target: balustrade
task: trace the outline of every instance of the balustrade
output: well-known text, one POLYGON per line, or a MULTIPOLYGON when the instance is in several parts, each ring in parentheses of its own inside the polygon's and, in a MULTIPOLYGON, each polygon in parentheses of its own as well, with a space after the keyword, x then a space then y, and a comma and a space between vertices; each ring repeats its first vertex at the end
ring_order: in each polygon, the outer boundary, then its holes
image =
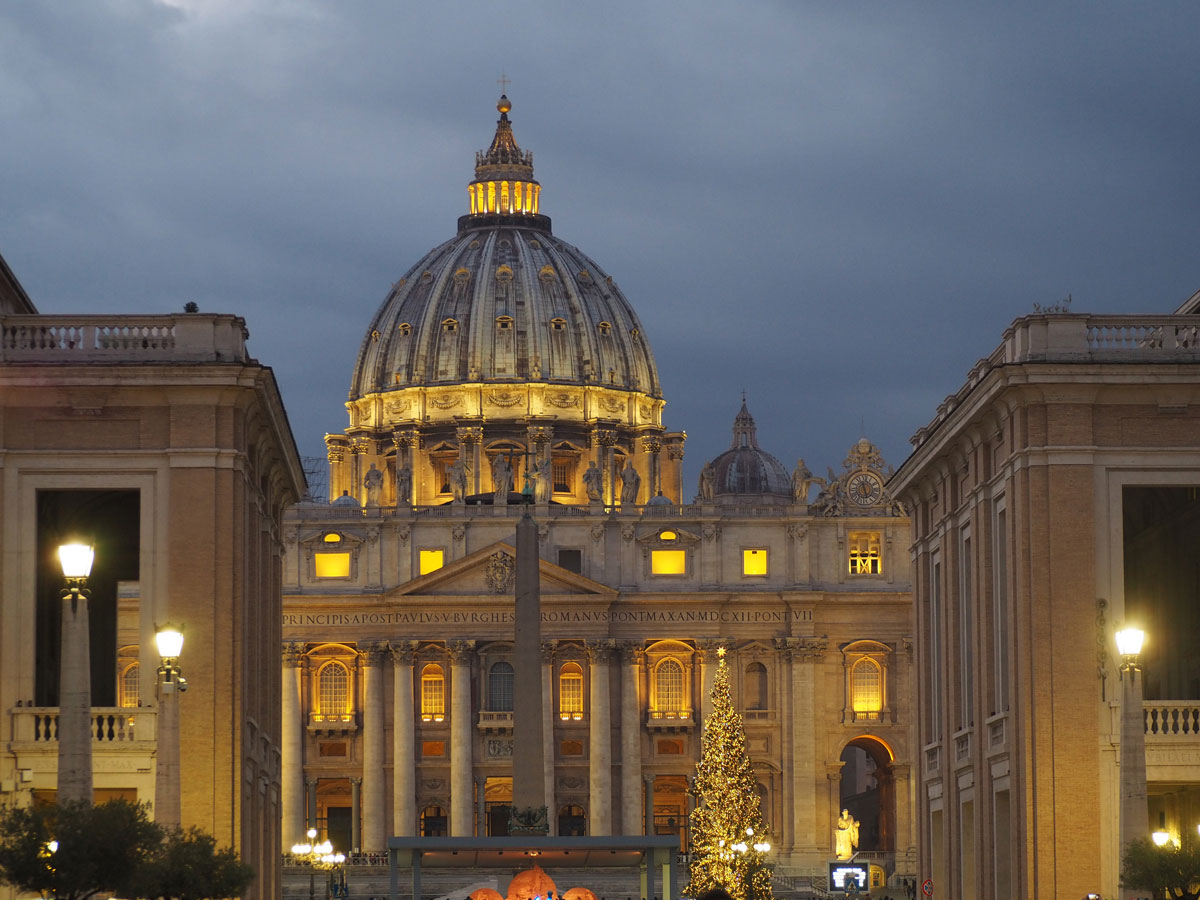
MULTIPOLYGON (((97 745, 106 745, 155 740, 156 710, 148 708, 93 707, 91 718, 91 732, 93 743, 97 745)), ((59 709, 55 707, 23 707, 13 710, 13 742, 46 743, 57 743, 59 709)))
POLYGON ((1159 741, 1183 741, 1194 742, 1200 739, 1200 703, 1193 701, 1153 701, 1143 703, 1143 713, 1147 744, 1159 741))

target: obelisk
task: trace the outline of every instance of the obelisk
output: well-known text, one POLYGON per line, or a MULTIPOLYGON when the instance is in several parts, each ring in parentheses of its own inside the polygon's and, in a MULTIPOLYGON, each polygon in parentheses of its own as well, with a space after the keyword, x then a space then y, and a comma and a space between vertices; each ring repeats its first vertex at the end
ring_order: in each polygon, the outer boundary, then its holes
POLYGON ((537 525, 527 510, 519 521, 516 531, 513 751, 513 808, 509 833, 546 834, 548 821, 546 808, 542 711, 540 579, 537 525))

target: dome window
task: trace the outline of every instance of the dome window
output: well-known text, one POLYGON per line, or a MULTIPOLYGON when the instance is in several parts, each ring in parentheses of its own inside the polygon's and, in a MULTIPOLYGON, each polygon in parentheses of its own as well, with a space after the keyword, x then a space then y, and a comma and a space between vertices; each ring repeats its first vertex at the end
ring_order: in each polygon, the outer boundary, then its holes
POLYGON ((630 330, 631 336, 636 337, 640 336, 640 329, 635 327, 630 330))
POLYGON ((559 331, 565 330, 566 326, 566 320, 560 317, 557 317, 551 320, 550 325, 552 330, 559 331))
POLYGON ((458 321, 452 318, 446 318, 442 324, 442 328, 445 333, 453 333, 457 332, 459 323, 458 321))
POLYGON ((599 323, 598 326, 599 332, 603 335, 608 335, 611 330, 611 323, 605 321, 599 323))
POLYGON ((468 249, 475 250, 480 248, 480 243, 477 239, 471 241, 468 246, 468 249))
POLYGON ((373 342, 377 342, 380 336, 380 332, 377 330, 372 330, 371 335, 373 342))
POLYGON ((511 282, 513 278, 513 269, 504 263, 497 268, 495 276, 497 281, 504 282, 511 282))
POLYGON ((539 278, 546 282, 556 281, 557 275, 554 269, 550 264, 545 264, 539 271, 539 278))
POLYGON ((512 317, 508 316, 499 316, 496 320, 496 325, 499 330, 507 330, 511 329, 514 321, 512 317))
POLYGON ((591 275, 586 269, 579 271, 578 276, 579 280, 583 282, 591 282, 591 275))
POLYGON ((502 239, 498 242, 498 246, 506 249, 511 247, 510 241, 506 239, 502 239))
POLYGON ((541 249, 541 243, 535 239, 531 239, 528 243, 528 247, 535 249, 541 249))
POLYGON ((399 333, 403 336, 407 336, 411 335, 412 327, 410 323, 404 322, 399 325, 398 328, 399 333))
POLYGON ((470 280, 470 271, 464 267, 456 270, 453 276, 454 281, 458 284, 464 284, 470 280))
POLYGON ((433 277, 431 272, 427 270, 422 274, 421 281, 427 283, 431 281, 433 277))

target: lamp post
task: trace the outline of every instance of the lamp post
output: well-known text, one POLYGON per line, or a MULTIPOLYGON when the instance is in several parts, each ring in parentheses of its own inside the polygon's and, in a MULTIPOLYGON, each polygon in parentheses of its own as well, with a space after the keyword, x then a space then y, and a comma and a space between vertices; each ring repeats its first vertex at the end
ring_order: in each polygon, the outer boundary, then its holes
POLYGON ((86 586, 94 558, 93 547, 83 544, 73 543, 60 546, 58 552, 66 587, 62 592, 62 614, 60 632, 60 678, 59 689, 57 802, 78 802, 91 804, 93 799, 92 751, 91 744, 90 647, 88 608, 89 591, 86 586))
MULTIPOLYGON (((315 900, 315 871, 319 869, 332 872, 346 860, 344 854, 334 852, 331 842, 327 840, 321 843, 316 843, 317 832, 316 828, 309 828, 306 833, 308 842, 291 846, 291 853, 296 859, 310 866, 310 883, 309 900, 315 900)), ((326 893, 327 899, 333 894, 334 879, 331 873, 326 893)), ((338 886, 344 889, 344 883, 338 886)))
POLYGON ((156 644, 161 660, 157 673, 158 708, 155 795, 155 820, 168 828, 177 827, 181 824, 180 731, 179 724, 179 694, 187 690, 187 683, 178 664, 183 642, 182 630, 168 624, 156 630, 156 644))
MULTIPOLYGON (((1122 860, 1132 840, 1145 838, 1149 830, 1145 757, 1145 741, 1143 711, 1143 688, 1138 658, 1144 641, 1144 632, 1136 627, 1126 627, 1115 634, 1118 651, 1120 655, 1120 677, 1122 685, 1121 708, 1119 837, 1122 860)), ((1135 893, 1123 888, 1121 897, 1132 897, 1135 893)))

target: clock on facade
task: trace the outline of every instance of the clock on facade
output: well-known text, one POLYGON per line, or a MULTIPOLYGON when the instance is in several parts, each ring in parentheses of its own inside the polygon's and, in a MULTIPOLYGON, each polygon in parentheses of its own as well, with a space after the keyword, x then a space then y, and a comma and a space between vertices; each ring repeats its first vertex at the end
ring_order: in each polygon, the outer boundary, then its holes
POLYGON ((861 507, 868 507, 877 504, 882 497, 883 487, 881 479, 874 473, 869 471, 863 471, 855 474, 848 480, 848 490, 851 501, 861 507))

